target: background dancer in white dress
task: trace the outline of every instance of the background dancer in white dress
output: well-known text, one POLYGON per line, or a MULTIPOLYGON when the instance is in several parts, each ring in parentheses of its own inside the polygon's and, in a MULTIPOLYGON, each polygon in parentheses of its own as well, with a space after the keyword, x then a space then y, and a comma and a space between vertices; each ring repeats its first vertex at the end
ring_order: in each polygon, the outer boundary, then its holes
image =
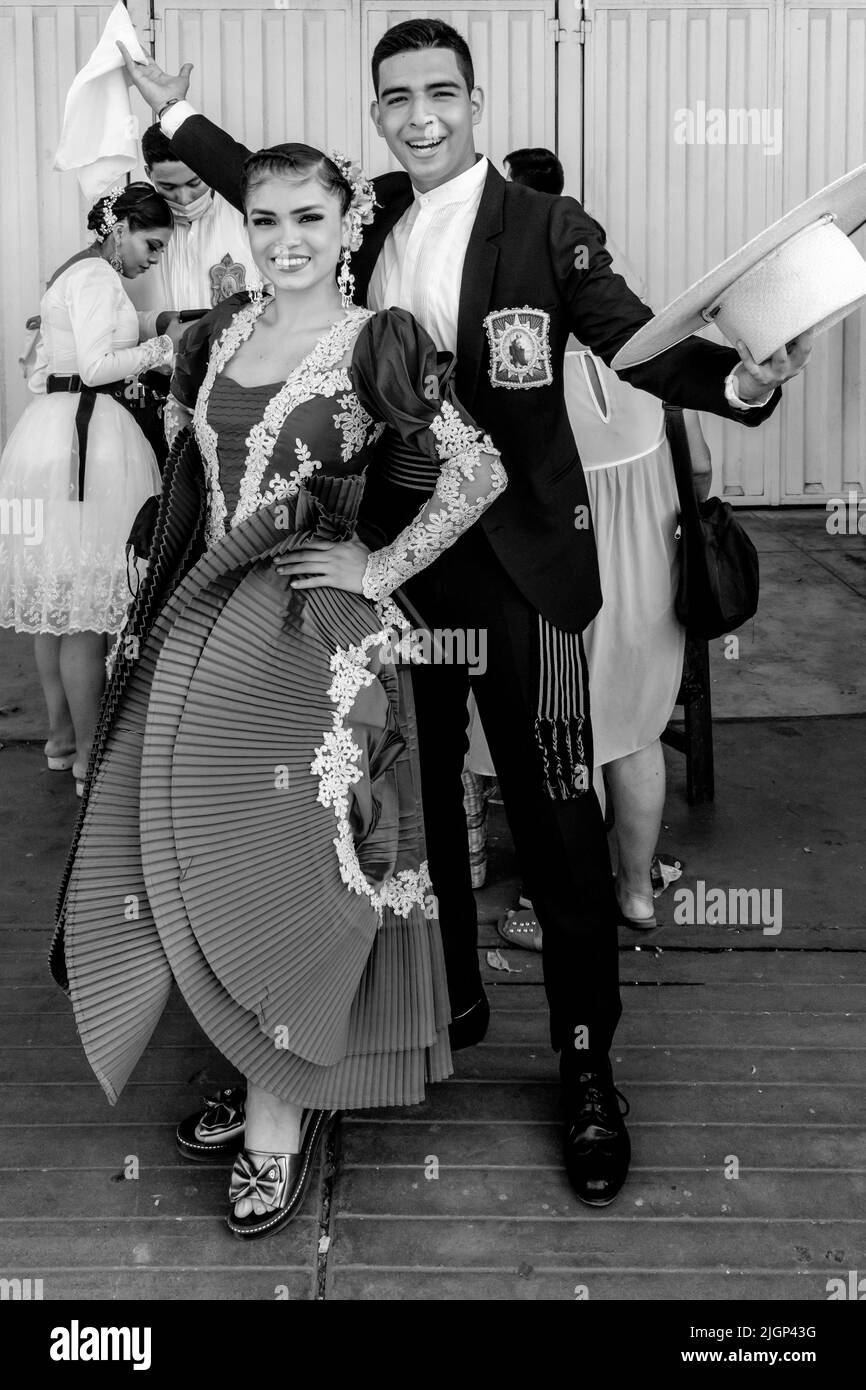
POLYGON ((10 521, 0 529, 0 626, 35 635, 35 655, 49 718, 45 752, 51 770, 72 769, 79 785, 84 779, 105 677, 106 635, 119 632, 130 596, 125 551, 130 525, 143 502, 160 489, 159 474, 153 449, 133 416, 135 396, 126 380, 144 370, 171 363, 175 343, 169 334, 139 342, 140 320, 122 282, 141 275, 158 262, 172 237, 172 215, 165 201, 149 184, 137 183, 99 198, 89 213, 88 228, 97 233, 95 242, 56 271, 41 301, 41 337, 37 362, 29 383, 35 396, 10 436, 0 462, 0 505, 10 521))

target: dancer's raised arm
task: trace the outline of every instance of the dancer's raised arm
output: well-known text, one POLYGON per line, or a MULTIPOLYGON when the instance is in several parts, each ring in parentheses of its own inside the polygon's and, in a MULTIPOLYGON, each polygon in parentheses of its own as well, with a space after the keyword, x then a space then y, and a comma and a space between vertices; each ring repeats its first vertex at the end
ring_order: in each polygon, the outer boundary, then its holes
POLYGON ((179 73, 173 76, 166 73, 154 62, 136 62, 122 43, 118 42, 129 79, 155 111, 162 128, 178 157, 232 205, 243 211, 240 193, 240 183, 243 166, 251 151, 199 113, 185 100, 193 64, 183 64, 179 73))

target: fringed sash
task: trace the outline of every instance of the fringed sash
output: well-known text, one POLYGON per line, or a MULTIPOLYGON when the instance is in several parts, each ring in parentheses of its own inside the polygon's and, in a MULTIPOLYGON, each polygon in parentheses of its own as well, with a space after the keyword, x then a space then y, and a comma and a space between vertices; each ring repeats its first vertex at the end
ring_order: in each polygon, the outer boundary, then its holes
POLYGON ((538 614, 538 646, 539 690, 538 712, 535 721, 535 736, 543 758, 545 789, 552 799, 572 800, 588 791, 591 781, 584 750, 583 733, 585 720, 584 695, 584 659, 580 634, 561 631, 538 614))

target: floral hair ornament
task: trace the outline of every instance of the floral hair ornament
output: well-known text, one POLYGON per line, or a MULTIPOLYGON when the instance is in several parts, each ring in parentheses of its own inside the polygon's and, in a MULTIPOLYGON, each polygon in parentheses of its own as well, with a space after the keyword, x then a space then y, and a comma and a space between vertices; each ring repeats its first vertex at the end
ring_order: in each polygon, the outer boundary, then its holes
POLYGON ((105 203, 99 229, 102 241, 106 238, 117 221, 114 211, 114 205, 124 190, 124 185, 118 185, 105 196, 105 203))
POLYGON ((353 307, 354 278, 349 267, 351 253, 358 250, 362 244, 363 227, 373 222, 377 204, 373 182, 364 175, 361 166, 335 150, 332 154, 333 162, 352 190, 352 197, 346 214, 349 224, 349 242, 341 250, 338 283, 344 308, 353 307))

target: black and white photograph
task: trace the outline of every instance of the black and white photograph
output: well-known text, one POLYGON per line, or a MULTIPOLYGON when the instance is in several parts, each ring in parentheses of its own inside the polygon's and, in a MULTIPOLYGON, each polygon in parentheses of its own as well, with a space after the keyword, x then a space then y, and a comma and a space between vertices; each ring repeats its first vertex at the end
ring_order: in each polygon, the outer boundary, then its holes
MULTIPOLYGON (((656 1325, 656 1367, 719 1362, 830 1365, 831 1303, 866 1296, 866 0, 481 0, 432 7, 407 0, 5 0, 0 10, 0 1000, 0 1301, 47 1305, 30 1364, 166 1371, 165 1317, 184 1342, 170 1367, 192 1371, 206 1351, 183 1303, 629 1303, 627 1314, 571 1312, 578 1365, 594 1328, 635 1369, 652 1364, 626 1329, 656 1325)), ((274 1307, 254 1327, 304 1329, 274 1307)))

